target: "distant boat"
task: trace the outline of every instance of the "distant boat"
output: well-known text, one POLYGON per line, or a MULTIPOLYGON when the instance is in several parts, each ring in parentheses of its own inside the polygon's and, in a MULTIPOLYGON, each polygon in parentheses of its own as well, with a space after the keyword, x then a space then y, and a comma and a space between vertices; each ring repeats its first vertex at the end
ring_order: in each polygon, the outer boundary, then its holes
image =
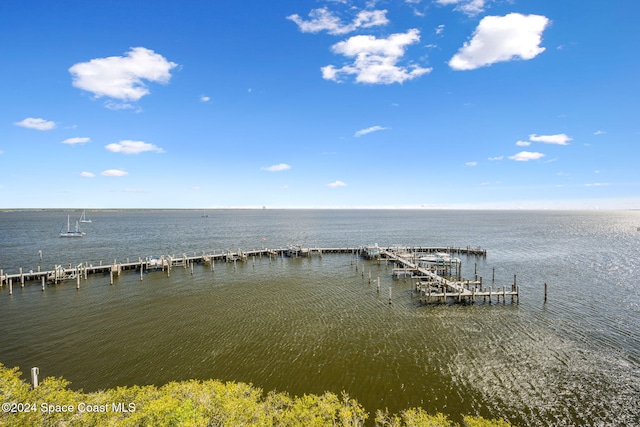
POLYGON ((64 227, 61 228, 60 233, 60 237, 82 237, 86 234, 85 233, 79 230, 78 220, 77 222, 76 220, 75 230, 71 230, 70 225, 70 217, 68 214, 67 228, 67 232, 63 231, 64 227))
POLYGON ((89 219, 86 219, 86 212, 84 209, 83 211, 80 218, 79 222, 82 223, 90 223, 93 222, 89 219))
POLYGON ((201 217, 206 218, 210 217, 209 216, 204 210, 203 213, 201 216, 201 217))

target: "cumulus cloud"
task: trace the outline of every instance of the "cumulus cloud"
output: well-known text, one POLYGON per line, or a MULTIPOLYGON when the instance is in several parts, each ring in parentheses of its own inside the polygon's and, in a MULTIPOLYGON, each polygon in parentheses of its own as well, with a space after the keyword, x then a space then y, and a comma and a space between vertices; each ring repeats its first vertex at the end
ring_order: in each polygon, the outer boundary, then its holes
POLYGON ((56 127, 56 122, 46 120, 41 118, 34 118, 30 117, 18 122, 14 122, 15 125, 31 129, 42 130, 40 131, 51 130, 56 127))
POLYGON ((585 184, 585 186, 590 187, 595 187, 608 186, 611 184, 607 183, 592 183, 588 184, 585 184))
POLYGON ((162 153, 165 151, 163 149, 152 144, 141 141, 123 140, 119 142, 106 145, 105 148, 109 151, 117 153, 130 154, 138 154, 144 152, 153 151, 157 153, 162 153))
POLYGON ((341 181, 337 180, 337 181, 327 184, 326 186, 330 188, 334 188, 343 187, 347 186, 347 184, 341 181))
POLYGON ((406 47, 420 41, 420 32, 416 29, 411 29, 404 33, 393 34, 386 38, 377 38, 371 35, 358 35, 335 44, 331 48, 333 52, 353 59, 353 63, 337 68, 333 64, 321 68, 323 79, 339 82, 342 75, 355 75, 357 83, 384 84, 401 83, 415 78, 430 72, 433 68, 423 68, 414 64, 399 67, 398 63, 404 55, 406 47))
POLYGON ((568 145, 568 141, 573 139, 565 134, 545 135, 541 135, 539 136, 535 134, 531 134, 529 140, 536 142, 540 142, 548 144, 564 145, 568 145))
POLYGON ((549 19, 544 16, 536 15, 524 15, 517 13, 511 13, 505 16, 486 16, 480 22, 473 35, 472 39, 464 44, 448 63, 450 67, 456 70, 470 70, 500 62, 517 59, 528 60, 533 58, 544 51, 545 47, 540 47, 542 33, 549 23, 549 19))
POLYGON ((87 178, 91 178, 95 177, 95 174, 91 172, 84 171, 80 173, 80 176, 87 178))
POLYGON ((362 10, 355 16, 351 23, 346 24, 342 23, 341 19, 326 8, 313 9, 309 14, 310 20, 303 20, 299 15, 295 14, 286 17, 297 24, 301 32, 312 33, 317 33, 326 30, 329 34, 336 35, 346 34, 360 28, 369 28, 375 26, 386 25, 389 21, 386 17, 387 10, 362 10))
POLYGON ((601 130, 599 130, 595 132, 594 135, 599 135, 606 134, 606 132, 601 130))
POLYGON ((478 165, 478 162, 476 161, 469 161, 471 162, 467 162, 466 161, 465 166, 470 167, 474 167, 478 165))
POLYGON ((291 169, 291 166, 285 163, 279 163, 281 164, 277 164, 266 167, 262 167, 261 170, 271 172, 277 172, 289 170, 291 169))
POLYGON ((499 161, 503 159, 505 157, 503 156, 498 156, 494 157, 489 157, 488 160, 491 161, 499 161))
POLYGON ((205 95, 201 95, 199 99, 200 99, 201 102, 206 103, 210 101, 211 99, 210 97, 205 95))
POLYGON ((379 126, 373 126, 371 127, 359 130, 355 132, 354 137, 358 137, 374 132, 385 130, 389 130, 391 128, 379 126))
POLYGON ((541 158, 545 156, 545 154, 537 152, 522 151, 514 155, 509 157, 509 159, 516 161, 525 161, 536 160, 541 158))
POLYGON ((462 12, 470 16, 474 16, 484 11, 486 0, 436 0, 436 3, 443 5, 456 5, 455 10, 462 12))
POLYGON ((116 177, 120 177, 128 175, 127 171, 116 169, 109 169, 104 171, 100 174, 103 176, 116 177))
POLYGON ((78 63, 69 68, 72 78, 73 86, 92 93, 96 98, 105 97, 113 98, 125 101, 136 101, 150 93, 145 82, 168 83, 171 77, 170 71, 178 65, 169 61, 162 56, 149 49, 142 47, 135 47, 121 56, 116 56, 92 59, 88 62, 78 63))
POLYGON ((515 143, 516 146, 527 146, 531 145, 531 142, 529 141, 520 141, 520 140, 515 143))
POLYGON ((89 142, 90 142, 90 138, 86 137, 75 137, 73 138, 69 138, 62 141, 63 144, 67 144, 71 145, 82 144, 89 142))

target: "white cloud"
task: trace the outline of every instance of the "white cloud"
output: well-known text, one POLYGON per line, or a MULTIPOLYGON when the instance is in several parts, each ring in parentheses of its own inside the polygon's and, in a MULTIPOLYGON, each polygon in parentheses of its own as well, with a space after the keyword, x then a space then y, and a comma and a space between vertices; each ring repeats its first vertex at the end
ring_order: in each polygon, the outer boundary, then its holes
POLYGON ((326 30, 329 34, 336 35, 346 34, 360 28, 368 28, 381 25, 386 25, 389 21, 386 17, 387 10, 363 10, 359 12, 350 24, 343 24, 339 17, 326 8, 313 9, 309 14, 310 20, 306 21, 296 14, 286 17, 298 25, 300 31, 310 33, 316 33, 326 30))
POLYGON ((343 55, 349 58, 354 58, 354 62, 340 68, 330 65, 321 68, 323 79, 339 82, 341 75, 355 75, 358 83, 384 84, 401 83, 415 78, 430 72, 433 68, 423 68, 417 65, 400 66, 396 65, 404 55, 406 46, 416 43, 420 40, 420 32, 416 29, 411 29, 404 33, 393 34, 386 38, 379 39, 371 35, 358 35, 335 44, 331 48, 334 53, 343 55))
POLYGON ((531 142, 527 141, 520 141, 520 140, 515 143, 516 146, 530 146, 531 144, 531 142))
POLYGON ((101 175, 104 176, 116 177, 120 177, 128 175, 127 171, 116 169, 109 169, 102 172, 101 175))
POLYGON ((88 62, 78 63, 69 68, 73 81, 73 86, 92 93, 98 98, 105 96, 126 101, 137 101, 143 96, 150 93, 144 81, 167 84, 171 77, 170 71, 178 65, 166 60, 163 56, 143 47, 134 47, 124 55, 93 59, 88 62))
POLYGON ((443 32, 445 28, 445 25, 443 24, 441 24, 437 26, 435 32, 437 35, 441 35, 443 32))
POLYGON ((334 188, 343 187, 347 186, 347 184, 341 181, 337 180, 337 181, 327 184, 326 186, 330 188, 334 188))
POLYGON ((608 186, 611 184, 607 183, 593 183, 589 184, 585 184, 585 186, 590 187, 595 187, 608 186))
POLYGON ((500 62, 518 59, 528 60, 533 58, 544 51, 545 47, 540 47, 542 33, 549 23, 549 19, 539 15, 524 15, 516 13, 512 13, 505 16, 486 16, 481 20, 470 41, 464 43, 463 47, 452 57, 448 64, 452 68, 456 70, 470 70, 500 62))
POLYGON ((119 142, 106 145, 105 148, 109 151, 117 153, 130 154, 138 154, 144 152, 150 151, 154 151, 157 153, 162 153, 165 151, 163 149, 152 144, 141 141, 123 140, 119 142))
POLYGON ((601 130, 599 130, 595 132, 594 135, 599 135, 606 134, 606 132, 601 130))
POLYGON ((40 118, 33 118, 29 117, 19 122, 15 122, 14 124, 22 127, 44 131, 47 130, 53 130, 56 126, 56 122, 50 121, 40 118))
POLYGON ((136 109, 138 113, 141 109, 137 108, 133 105, 129 103, 124 103, 116 102, 109 100, 111 101, 106 101, 104 104, 105 108, 109 109, 113 111, 132 109, 136 109))
POLYGON ((564 145, 568 145, 568 141, 573 139, 565 134, 547 135, 541 135, 539 136, 535 134, 530 134, 530 140, 536 142, 540 142, 548 144, 564 145))
POLYGON ((291 166, 285 163, 279 163, 281 164, 276 164, 271 166, 265 167, 263 167, 260 169, 266 171, 271 172, 277 172, 289 170, 291 169, 291 166))
POLYGON ((90 172, 84 171, 80 173, 80 176, 87 178, 91 178, 95 177, 95 174, 90 172))
POLYGON ((358 137, 374 132, 385 130, 389 130, 391 128, 379 126, 373 126, 371 127, 359 130, 355 132, 354 137, 358 137))
POLYGON ((462 12, 470 16, 474 16, 484 11, 486 0, 436 0, 437 3, 443 5, 449 5, 456 4, 455 10, 462 12))
POLYGON ((90 138, 86 137, 75 137, 73 138, 68 138, 61 142, 64 144, 74 145, 77 144, 83 144, 89 142, 90 142, 90 138))
POLYGON ((541 158, 545 156, 544 154, 537 152, 533 152, 523 151, 509 157, 509 159, 516 161, 525 161, 536 160, 541 158))
POLYGON ((201 102, 206 103, 210 101, 212 99, 209 96, 203 95, 201 96, 199 97, 201 98, 199 98, 201 102))
POLYGON ((505 157, 503 156, 498 156, 494 157, 489 157, 488 160, 491 161, 499 161, 503 159, 505 157))
POLYGON ((470 167, 474 167, 478 165, 478 162, 476 161, 469 161, 471 162, 467 162, 466 161, 465 166, 470 167))

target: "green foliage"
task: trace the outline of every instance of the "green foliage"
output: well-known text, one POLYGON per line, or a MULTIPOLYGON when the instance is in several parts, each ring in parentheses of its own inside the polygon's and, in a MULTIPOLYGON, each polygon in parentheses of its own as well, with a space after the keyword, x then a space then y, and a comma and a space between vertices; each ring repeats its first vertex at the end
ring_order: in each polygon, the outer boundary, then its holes
POLYGON ((511 427, 511 424, 506 421, 502 419, 496 420, 487 420, 481 417, 477 417, 465 416, 464 419, 465 427, 511 427))
MULTIPOLYGON (((60 378, 45 378, 35 390, 21 379, 17 368, 9 369, 0 363, 0 398, 3 403, 14 404, 13 409, 0 411, 0 426, 111 426, 210 427, 214 426, 253 427, 362 427, 369 415, 360 404, 345 393, 340 396, 327 392, 321 395, 304 395, 300 397, 292 397, 285 393, 270 392, 265 396, 262 390, 247 384, 230 382, 225 383, 213 380, 201 381, 172 382, 161 387, 149 386, 122 387, 91 393, 70 390, 68 381, 60 378)), ((443 414, 430 415, 420 408, 410 408, 397 415, 377 410, 375 422, 378 427, 457 427, 443 414)), ((487 420, 480 417, 464 417, 464 427, 512 427, 504 420, 487 420)))

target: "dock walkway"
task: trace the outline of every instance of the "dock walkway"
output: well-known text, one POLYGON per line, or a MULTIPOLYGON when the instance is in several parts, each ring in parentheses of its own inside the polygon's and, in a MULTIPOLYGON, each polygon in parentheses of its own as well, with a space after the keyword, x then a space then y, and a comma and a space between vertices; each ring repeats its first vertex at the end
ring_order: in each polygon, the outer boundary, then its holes
POLYGON ((425 302, 443 302, 455 298, 459 301, 475 301, 479 297, 490 300, 492 296, 505 299, 507 295, 518 298, 518 289, 514 281, 509 291, 505 288, 494 290, 481 287, 483 282, 454 280, 444 277, 444 270, 438 268, 421 266, 416 256, 435 253, 462 254, 469 256, 486 257, 486 249, 467 247, 395 246, 383 248, 376 246, 369 246, 321 248, 304 248, 300 246, 291 246, 284 248, 270 249, 266 248, 243 251, 239 249, 208 253, 204 252, 200 254, 165 255, 141 258, 134 261, 119 262, 114 258, 113 263, 105 264, 101 261, 96 266, 87 262, 73 266, 69 264, 65 267, 56 264, 53 270, 41 271, 39 266, 37 271, 20 269, 17 273, 7 274, 0 268, 0 288, 8 284, 10 296, 14 283, 24 287, 26 282, 41 282, 43 291, 46 284, 55 284, 66 281, 75 280, 79 289, 81 279, 87 279, 88 275, 109 275, 112 284, 114 275, 119 275, 124 271, 138 271, 142 281, 142 274, 146 271, 158 270, 167 271, 168 276, 174 267, 193 268, 193 264, 210 264, 213 271, 216 262, 246 262, 249 258, 262 257, 306 257, 325 254, 351 254, 369 259, 373 258, 384 259, 392 262, 398 266, 397 270, 418 280, 413 291, 418 293, 425 302))
POLYGON ((402 256, 406 254, 392 249, 387 249, 380 252, 381 257, 391 261, 400 266, 400 270, 405 274, 409 273, 411 277, 419 279, 416 283, 413 291, 419 294, 421 300, 428 303, 452 301, 465 302, 476 302, 478 298, 492 302, 492 297, 496 297, 499 303, 501 297, 505 303, 507 295, 519 302, 519 291, 514 275, 514 280, 508 291, 506 286, 494 290, 492 285, 488 289, 484 287, 481 280, 450 280, 439 274, 440 267, 422 267, 419 262, 414 261, 418 258, 414 253, 413 257, 402 256))

